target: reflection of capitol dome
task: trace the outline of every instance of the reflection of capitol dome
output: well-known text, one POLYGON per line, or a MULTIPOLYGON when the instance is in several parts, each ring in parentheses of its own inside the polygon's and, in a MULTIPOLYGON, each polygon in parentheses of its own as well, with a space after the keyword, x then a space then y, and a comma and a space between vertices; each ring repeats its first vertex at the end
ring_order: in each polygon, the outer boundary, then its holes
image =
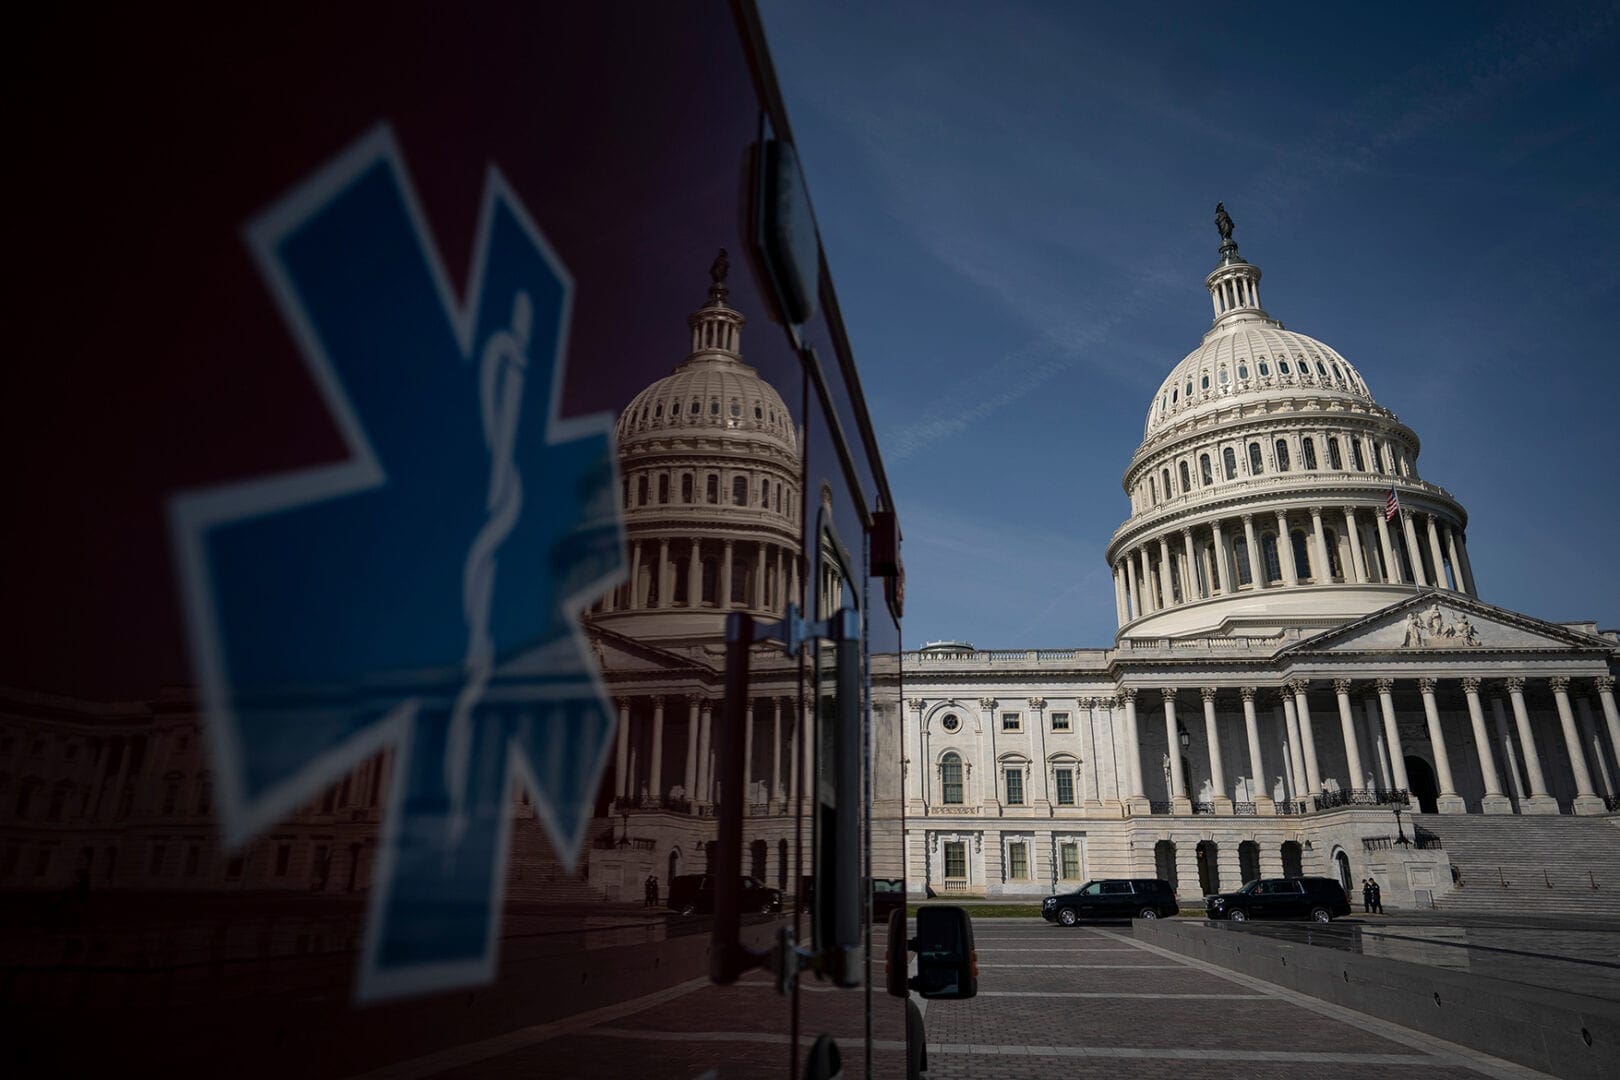
POLYGON ((1260 306, 1260 269, 1239 257, 1236 243, 1226 237, 1217 267, 1205 278, 1216 316, 1202 343, 1175 366, 1149 405, 1143 441, 1123 477, 1133 510, 1109 546, 1123 636, 1176 637, 1214 633, 1271 633, 1284 626, 1330 626, 1375 610, 1408 593, 1411 583, 1451 585, 1474 593, 1463 535, 1467 514, 1450 494, 1417 475, 1418 437, 1374 399, 1357 370, 1335 350, 1305 335, 1287 330, 1260 306), (1384 510, 1393 489, 1406 513, 1388 522, 1384 510))
POLYGON ((742 314, 728 305, 723 262, 717 259, 707 303, 689 317, 690 353, 673 372, 642 390, 621 413, 615 428, 630 549, 631 581, 597 608, 598 618, 612 623, 663 611, 656 628, 637 629, 638 635, 677 636, 715 631, 712 613, 693 620, 691 613, 738 609, 769 613, 781 611, 785 592, 796 587, 800 491, 799 436, 782 396, 741 358, 742 314))

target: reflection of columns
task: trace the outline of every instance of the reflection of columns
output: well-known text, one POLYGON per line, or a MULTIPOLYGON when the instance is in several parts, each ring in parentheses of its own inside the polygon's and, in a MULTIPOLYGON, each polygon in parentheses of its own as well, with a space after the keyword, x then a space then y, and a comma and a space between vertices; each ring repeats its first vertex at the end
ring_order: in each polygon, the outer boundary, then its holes
POLYGON ((700 542, 694 538, 692 543, 690 560, 688 566, 687 580, 688 606, 694 608, 702 607, 702 575, 700 551, 700 542))
POLYGON ((1298 568, 1295 562, 1292 542, 1289 534, 1287 518, 1285 512, 1278 510, 1276 514, 1277 528, 1277 547, 1286 586, 1297 586, 1299 582, 1298 568))
POLYGON ((1411 519, 1411 512, 1404 507, 1399 511, 1409 559, 1412 583, 1424 588, 1428 584, 1424 570, 1415 527, 1411 519))
POLYGON ((1181 758, 1176 715, 1176 691, 1172 688, 1163 688, 1161 692, 1164 707, 1167 738, 1167 755, 1170 765, 1170 799, 1172 803, 1172 813, 1190 813, 1191 809, 1181 758))
POLYGON ((1223 596, 1230 595, 1233 589, 1229 562, 1229 556, 1222 530, 1221 522, 1217 520, 1211 524, 1217 583, 1223 596))
POLYGON ((1427 723, 1428 733, 1435 762, 1438 782, 1440 790, 1436 802, 1437 812, 1445 814, 1466 813, 1465 803, 1457 793, 1445 744, 1435 696, 1437 680, 1431 677, 1420 678, 1419 682, 1427 723))
POLYGON ((1385 509, 1374 510, 1374 516, 1378 530, 1385 571, 1382 579, 1388 583, 1401 583, 1403 579, 1398 561, 1396 558, 1392 544, 1385 509))
POLYGON ((738 795, 741 802, 745 807, 752 802, 753 742, 754 738, 755 704, 754 699, 748 698, 746 705, 744 719, 744 748, 742 778, 742 788, 738 795))
POLYGON ((723 543, 723 556, 719 582, 717 584, 717 607, 724 610, 730 609, 732 605, 733 554, 734 540, 726 539, 723 543))
POLYGON ((662 783, 663 734, 664 720, 664 706, 665 700, 661 695, 653 698, 654 709, 650 769, 650 795, 656 801, 661 803, 663 798, 662 783))
POLYGON ((1362 732, 1368 743, 1368 747, 1375 759, 1376 783, 1384 791, 1392 790, 1395 786, 1390 766, 1386 743, 1382 728, 1376 695, 1372 693, 1364 693, 1361 705, 1362 732))
POLYGON ((1347 506, 1344 511, 1347 538, 1349 543, 1356 582, 1364 584, 1370 580, 1361 541, 1361 537, 1355 508, 1347 506))
POLYGON ((698 776, 699 748, 698 744, 700 699, 696 696, 688 696, 689 712, 685 763, 683 780, 685 797, 695 805, 698 799, 698 776))
POLYGON ((1251 583, 1255 589, 1263 589, 1268 587, 1265 577, 1265 570, 1257 542, 1252 513, 1244 513, 1242 517, 1246 546, 1246 558, 1249 566, 1251 583))
POLYGON ((615 758, 616 778, 615 795, 620 798, 626 797, 628 790, 628 754, 629 706, 628 699, 621 698, 617 700, 618 708, 618 724, 616 734, 616 751, 615 758))
POLYGON ((1568 696, 1569 678, 1562 676, 1550 678, 1549 683, 1554 695, 1576 786, 1576 794, 1573 800, 1573 809, 1575 814, 1602 814, 1605 810, 1603 801, 1595 794, 1568 696))
POLYGON ((1491 749, 1491 742, 1486 728, 1479 695, 1481 680, 1475 676, 1462 679, 1485 791, 1481 801, 1481 812, 1485 814, 1506 814, 1512 812, 1510 800, 1503 794, 1491 749))
POLYGON ((660 539, 658 548, 659 554, 656 572, 658 588, 657 608, 670 608, 672 601, 671 572, 672 568, 668 556, 668 539, 660 539))
POLYGON ((1297 719, 1304 756, 1306 773, 1310 795, 1320 795, 1323 791, 1322 781, 1314 739, 1314 733, 1309 712, 1307 694, 1308 680, 1301 679, 1292 681, 1289 686, 1293 693, 1297 719))
POLYGON ((1612 778, 1601 738, 1598 734, 1588 700, 1584 695, 1573 700, 1578 714, 1583 746, 1591 748, 1592 760, 1597 764, 1597 776, 1593 779, 1602 781, 1602 790, 1598 793, 1607 798, 1613 797, 1615 793, 1612 778))
POLYGON ((1216 814, 1232 814, 1232 799, 1226 784, 1217 724, 1215 701, 1218 688, 1211 686, 1201 688, 1213 793, 1212 797, 1216 814))
POLYGON ((1404 753, 1392 698, 1394 679, 1385 678, 1376 680, 1376 685, 1394 785, 1397 790, 1410 791, 1410 783, 1404 761, 1404 753))
POLYGON ((797 741, 800 747, 801 787, 800 794, 802 798, 813 801, 816 797, 815 782, 815 724, 814 707, 806 706, 802 711, 800 722, 800 735, 797 741))
POLYGON ((1338 679, 1333 682, 1341 724, 1341 734, 1345 749, 1349 774, 1349 790, 1363 789, 1369 784, 1363 769, 1349 694, 1352 684, 1350 679, 1338 679))
POLYGON ((1521 814, 1558 814, 1560 809, 1555 798, 1548 792, 1524 697, 1525 679, 1517 677, 1506 679, 1505 684, 1510 696, 1531 796, 1521 803, 1521 814))
POLYGON ((1496 741, 1503 754, 1503 761, 1509 775, 1513 796, 1521 806, 1526 798, 1526 793, 1518 766, 1518 757, 1507 724, 1505 706, 1500 696, 1493 696, 1491 701, 1496 731, 1496 741))
POLYGON ((1123 699, 1126 731, 1126 747, 1130 756, 1127 772, 1127 799, 1131 801, 1132 812, 1144 812, 1147 808, 1139 804, 1145 801, 1145 791, 1142 764, 1142 749, 1140 741, 1136 705, 1137 689, 1133 687, 1122 687, 1119 696, 1123 699))
POLYGON ((1294 701, 1287 689, 1283 688, 1279 692, 1288 746, 1288 772, 1294 800, 1303 800, 1308 794, 1309 781, 1306 771, 1294 701))
POLYGON ((1255 705, 1257 687, 1245 686, 1240 688, 1249 760, 1250 788, 1250 801, 1255 804, 1257 815, 1266 816, 1275 813, 1275 807, 1265 775, 1255 705))
POLYGON ((753 575, 754 583, 752 602, 749 606, 757 610, 769 610, 769 605, 766 595, 766 576, 767 548, 764 542, 756 544, 754 571, 753 575))
POLYGON ((644 596, 640 571, 642 545, 640 541, 634 541, 631 545, 630 596, 630 609, 641 609, 644 604, 644 596))
POLYGON ((1433 569, 1434 580, 1433 584, 1436 588, 1445 589, 1449 588, 1444 566, 1444 561, 1437 529, 1437 516, 1430 512, 1426 517, 1426 529, 1433 569))
MULTIPOLYGON (((770 799, 779 806, 784 798, 782 787, 782 756, 781 699, 770 698, 772 713, 772 765, 770 799)), ((921 768, 923 764, 919 761, 917 767, 921 768)))
POLYGON ((712 726, 712 704, 706 700, 701 707, 701 715, 698 754, 698 772, 697 791, 694 797, 695 801, 706 803, 711 801, 712 793, 711 754, 712 726))

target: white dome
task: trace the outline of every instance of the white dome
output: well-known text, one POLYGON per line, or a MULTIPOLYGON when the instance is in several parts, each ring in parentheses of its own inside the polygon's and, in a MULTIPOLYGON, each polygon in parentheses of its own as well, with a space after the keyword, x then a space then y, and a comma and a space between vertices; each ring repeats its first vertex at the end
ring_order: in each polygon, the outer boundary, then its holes
POLYGON ((1278 392, 1291 397, 1303 392, 1373 403, 1372 395, 1356 369, 1331 347, 1308 336, 1284 329, 1274 322, 1257 320, 1221 328, 1179 362, 1158 390, 1148 412, 1144 435, 1147 440, 1170 424, 1227 406, 1235 398, 1278 392))
POLYGON ((615 432, 620 447, 646 440, 684 435, 709 436, 733 431, 766 439, 794 458, 797 454, 797 440, 789 412, 779 393, 750 366, 729 356, 712 352, 694 356, 637 395, 619 417, 615 432))

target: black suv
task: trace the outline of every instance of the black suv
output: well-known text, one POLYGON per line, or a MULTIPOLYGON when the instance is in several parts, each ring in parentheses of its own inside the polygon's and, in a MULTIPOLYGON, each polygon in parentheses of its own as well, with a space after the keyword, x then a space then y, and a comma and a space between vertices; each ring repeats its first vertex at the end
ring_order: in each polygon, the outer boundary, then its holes
POLYGON ((1337 916, 1350 915, 1351 908, 1341 884, 1332 878, 1304 877, 1292 878, 1259 879, 1248 883, 1235 892, 1209 896, 1204 899, 1208 918, 1236 921, 1265 918, 1306 918, 1325 923, 1337 916))
POLYGON ((1076 892, 1048 897, 1043 900, 1042 916, 1046 921, 1071 926, 1083 920, 1096 919, 1117 920, 1135 918, 1149 919, 1174 916, 1180 908, 1169 881, 1154 879, 1106 879, 1089 882, 1076 892))
MULTIPOLYGON (((670 883, 666 904, 668 908, 684 915, 713 913, 715 880, 711 875, 684 875, 675 877, 670 883)), ((780 912, 782 908, 782 894, 779 890, 765 886, 756 879, 745 876, 741 880, 739 903, 742 912, 757 911, 764 914, 780 912)))

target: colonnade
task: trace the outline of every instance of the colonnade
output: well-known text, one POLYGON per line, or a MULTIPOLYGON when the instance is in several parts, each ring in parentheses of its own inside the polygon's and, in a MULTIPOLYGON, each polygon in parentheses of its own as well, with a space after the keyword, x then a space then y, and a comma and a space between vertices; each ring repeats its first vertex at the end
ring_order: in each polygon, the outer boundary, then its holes
POLYGON ((1120 553, 1114 564, 1116 614, 1121 625, 1171 607, 1235 593, 1331 582, 1412 584, 1478 596, 1464 538, 1456 524, 1437 514, 1420 511, 1401 512, 1396 526, 1387 520, 1382 505, 1348 505, 1245 513, 1163 532, 1120 553), (1306 561, 1301 565, 1293 536, 1302 532, 1306 561))
POLYGON ((766 540, 713 539, 675 537, 631 540, 629 582, 606 597, 596 609, 603 612, 692 608, 717 609, 742 608, 773 612, 782 612, 789 597, 798 596, 798 557, 794 547, 766 540))
MULTIPOLYGON (((614 765, 615 802, 624 807, 671 808, 695 814, 707 814, 722 795, 717 769, 720 702, 698 695, 674 696, 656 695, 615 699, 618 712, 614 765), (674 767, 666 772, 666 729, 682 725, 681 711, 684 715, 684 731, 670 733, 685 742, 674 767)), ((796 717, 795 696, 773 696, 748 701, 744 727, 744 801, 776 813, 786 806, 792 769, 797 762, 803 770, 799 791, 808 791, 810 757, 803 753, 805 732, 810 731, 809 717, 796 717), (755 766, 767 738, 771 749, 767 766, 755 766)))

